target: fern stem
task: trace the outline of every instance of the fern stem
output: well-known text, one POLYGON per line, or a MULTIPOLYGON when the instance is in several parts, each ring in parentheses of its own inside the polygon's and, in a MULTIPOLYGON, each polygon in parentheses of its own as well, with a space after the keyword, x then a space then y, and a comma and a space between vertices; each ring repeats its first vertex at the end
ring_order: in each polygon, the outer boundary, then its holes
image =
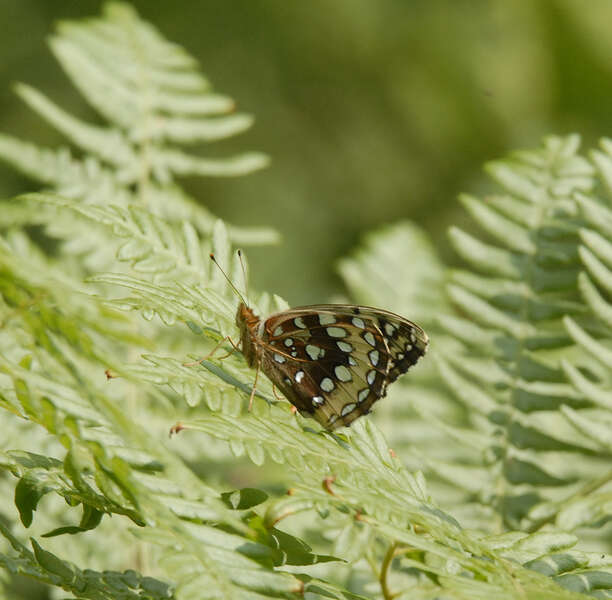
POLYGON ((392 594, 390 590, 389 590, 387 578, 393 558, 395 557, 398 548, 398 544, 395 540, 389 546, 383 560, 380 571, 379 578, 382 593, 385 600, 391 600, 398 594, 392 594))

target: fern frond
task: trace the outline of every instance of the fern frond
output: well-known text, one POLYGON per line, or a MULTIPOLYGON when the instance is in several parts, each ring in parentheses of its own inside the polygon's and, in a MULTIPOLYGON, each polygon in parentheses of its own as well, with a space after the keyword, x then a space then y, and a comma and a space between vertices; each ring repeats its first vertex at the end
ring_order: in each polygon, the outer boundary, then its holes
MULTIPOLYGON (((355 520, 350 530, 365 526, 388 539, 395 540, 395 550, 403 565, 435 575, 432 593, 452 598, 464 598, 463 588, 473 597, 516 598, 516 591, 512 579, 527 593, 553 598, 579 598, 573 591, 578 579, 582 591, 609 589, 612 560, 608 557, 587 556, 573 550, 577 537, 561 533, 540 534, 485 538, 461 527, 457 521, 432 503, 420 474, 413 476, 389 452, 384 439, 371 423, 356 423, 346 441, 335 436, 314 437, 314 432, 285 426, 276 419, 274 428, 270 419, 253 416, 243 417, 238 421, 217 415, 184 424, 188 428, 205 432, 212 436, 227 440, 236 456, 245 452, 258 465, 265 457, 259 449, 262 443, 271 460, 288 462, 299 482, 292 487, 291 496, 270 504, 265 521, 276 524, 294 518, 301 513, 316 510, 334 526, 334 512, 352 512, 355 520), (535 571, 557 577, 569 590, 564 591, 535 571), (474 588, 464 579, 469 572, 469 579, 481 581, 481 589, 474 588), (322 443, 335 446, 334 452, 324 452, 322 443), (455 570, 448 570, 451 564, 461 565, 455 570), (320 460, 320 454, 325 454, 326 460, 320 460), (495 560, 481 561, 485 556, 495 560)), ((408 597, 418 592, 414 580, 405 591, 408 597)))
MULTIPOLYGON (((150 25, 141 20, 130 6, 119 3, 108 3, 103 17, 80 22, 63 22, 50 41, 51 48, 71 79, 90 103, 108 122, 108 126, 91 125, 69 114, 31 86, 18 84, 15 91, 29 106, 61 133, 85 155, 85 159, 75 159, 67 149, 54 150, 41 148, 6 135, 0 135, 0 158, 30 177, 52 187, 58 195, 76 199, 84 204, 102 206, 113 204, 123 208, 133 204, 147 205, 150 210, 169 220, 188 220, 202 233, 211 234, 215 219, 207 211, 185 195, 172 181, 180 175, 235 176, 247 174, 266 165, 266 157, 256 152, 228 158, 201 158, 179 150, 179 144, 223 139, 241 132, 252 124, 251 116, 234 114, 234 101, 213 93, 208 83, 198 70, 196 61, 177 45, 169 43, 150 25)), ((229 228, 234 240, 242 244, 278 242, 278 235, 269 229, 229 228)), ((18 217, 21 222, 37 222, 38 214, 13 208, 11 218, 18 217)), ((76 227, 68 231, 57 224, 58 237, 77 238, 79 233, 76 227)))
POLYGON ((97 600, 114 600, 118 598, 122 600, 136 600, 145 597, 155 600, 164 600, 172 597, 172 588, 169 583, 148 576, 144 577, 133 570, 121 572, 106 571, 98 572, 91 569, 82 570, 68 560, 61 558, 45 549, 34 540, 31 541, 32 550, 30 550, 15 537, 4 524, 0 522, 0 534, 9 542, 12 549, 0 554, 0 564, 10 573, 34 578, 39 581, 72 592, 76 597, 97 600))
MULTIPOLYGON (((244 589, 274 595, 296 593, 303 589, 303 583, 290 574, 261 571, 261 563, 267 552, 275 562, 273 551, 250 541, 256 535, 233 511, 225 507, 218 492, 202 484, 166 450, 143 431, 104 393, 90 389, 85 403, 79 396, 83 388, 82 378, 75 375, 72 383, 54 381, 53 373, 65 379, 60 363, 48 374, 37 373, 36 362, 29 368, 1 360, 0 371, 14 379, 13 402, 21 407, 21 414, 61 438, 68 451, 62 461, 31 455, 7 454, 0 465, 20 478, 16 498, 24 524, 28 526, 41 497, 50 493, 59 494, 72 504, 83 504, 84 514, 125 514, 140 525, 153 524, 165 534, 165 543, 174 556, 180 553, 194 576, 194 565, 198 564, 200 581, 208 581, 222 598, 249 597, 244 589), (229 527, 235 532, 230 535, 213 527, 229 527), (171 476, 165 480, 155 475, 163 471, 171 476), (194 519, 202 524, 189 526, 184 521, 194 519), (218 561, 227 564, 223 569, 217 566, 218 561)), ((89 515, 78 527, 61 528, 48 535, 80 531, 96 525, 89 515)), ((177 586, 188 587, 189 577, 177 586)))
MULTIPOLYGON (((541 150, 521 153, 489 167, 502 192, 485 200, 466 195, 461 200, 484 234, 452 229, 451 240, 470 268, 447 273, 427 236, 405 222, 369 235, 363 247, 339 266, 356 301, 387 307, 423 324, 433 339, 431 358, 393 386, 374 416, 389 434, 393 449, 369 416, 342 432, 329 433, 275 399, 271 383, 260 377, 251 412, 246 407, 255 376, 238 351, 223 359, 208 355, 213 344, 236 334, 235 297, 222 273, 207 258, 211 251, 240 291, 247 286, 233 246, 274 240, 271 230, 229 227, 185 195, 174 181, 182 174, 244 175, 266 163, 261 155, 248 153, 227 159, 203 158, 186 151, 187 144, 216 141, 245 131, 253 119, 233 112, 233 101, 212 92, 193 59, 122 4, 111 3, 101 18, 61 24, 50 45, 67 74, 108 125, 92 125, 71 115, 32 87, 19 83, 18 96, 67 138, 84 158, 0 136, 0 157, 51 189, 3 203, 0 213, 0 409, 3 413, 0 492, 16 504, 5 508, 0 525, 0 587, 20 574, 80 598, 270 599, 331 598, 573 599, 612 594, 612 561, 601 525, 610 519, 610 415, 612 216, 607 202, 594 197, 597 172, 577 151, 577 138, 550 139, 541 150), (27 235, 29 225, 41 225, 51 250, 27 235)), ((281 297, 259 293, 252 304, 259 314, 287 308, 281 297)), ((606 145, 593 159, 605 184, 612 181, 606 145)))
MULTIPOLYGON (((217 140, 239 133, 251 125, 252 119, 245 115, 229 115, 235 104, 228 98, 211 93, 210 86, 196 69, 196 61, 177 45, 169 43, 149 24, 141 21, 130 6, 118 3, 108 3, 102 18, 79 23, 69 22, 60 23, 57 34, 50 39, 51 48, 62 66, 91 105, 123 134, 125 151, 114 157, 107 147, 104 158, 118 165, 129 180, 136 181, 141 177, 143 165, 141 159, 127 160, 131 144, 149 147, 150 167, 162 181, 178 168, 193 174, 239 175, 264 166, 267 160, 262 155, 248 155, 234 158, 228 163, 196 158, 166 147, 164 142, 179 143, 217 140)), ((81 132, 75 119, 61 119, 48 102, 33 102, 29 103, 76 142, 91 138, 91 125, 81 132)), ((95 143, 89 143, 85 149, 89 154, 99 154, 95 143)))
MULTIPOLYGON (((612 448, 609 441, 612 430, 612 352, 609 347, 612 336, 612 306, 609 300, 612 287, 612 215, 609 191, 606 197, 601 198, 577 194, 577 205, 584 220, 584 227, 580 231, 579 256, 584 270, 578 275, 578 288, 585 303, 596 320, 599 327, 589 327, 568 316, 564 321, 567 332, 588 359, 587 364, 564 361, 563 366, 567 378, 589 403, 585 406, 562 406, 561 413, 571 427, 580 435, 584 437, 601 456, 607 456, 612 448)), ((602 469, 600 473, 593 474, 593 478, 567 502, 549 507, 547 518, 561 527, 572 530, 611 519, 612 506, 610 502, 609 484, 612 480, 612 471, 602 469)), ((605 139, 602 143, 603 151, 592 152, 592 158, 604 183, 608 184, 611 164, 609 143, 605 139)))
MULTIPOLYGON (((550 139, 540 151, 518 153, 504 162, 492 163, 487 170, 503 189, 503 193, 484 200, 465 195, 461 201, 487 237, 485 242, 458 228, 451 229, 451 240, 459 255, 473 267, 472 271, 452 271, 448 293, 463 317, 443 317, 439 323, 462 341, 466 350, 436 356, 441 376, 456 400, 469 411, 470 426, 491 439, 486 463, 472 453, 471 466, 487 470, 492 501, 506 526, 531 530, 544 524, 537 516, 540 506, 571 499, 578 488, 602 473, 606 460, 592 441, 567 423, 561 408, 565 403, 584 408, 586 398, 566 384, 561 360, 581 367, 586 362, 563 324, 568 315, 589 329, 598 328, 578 292, 580 218, 575 198, 579 192, 586 196, 595 185, 593 167, 577 154, 578 140, 572 137, 565 139, 550 139), (572 456, 570 467, 565 457, 572 456), (478 367, 477 355, 483 359, 478 367)), ((444 469, 432 464, 431 468, 443 477, 454 471, 454 460, 444 469)), ((475 491, 466 481, 466 493, 475 491)), ((461 485, 460 478, 454 477, 453 485, 461 485)))

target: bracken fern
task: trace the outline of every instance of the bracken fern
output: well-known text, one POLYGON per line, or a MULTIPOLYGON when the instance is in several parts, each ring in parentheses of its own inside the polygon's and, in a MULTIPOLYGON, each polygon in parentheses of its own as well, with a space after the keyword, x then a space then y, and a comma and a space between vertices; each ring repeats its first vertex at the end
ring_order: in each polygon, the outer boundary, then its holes
MULTIPOLYGON (((0 213, 0 406, 3 410, 1 491, 16 502, 2 507, 0 559, 5 598, 31 598, 21 587, 22 575, 82 599, 323 598, 581 598, 586 591, 604 598, 612 592, 607 540, 595 529, 608 519, 609 408, 610 255, 611 209, 592 191, 611 178, 607 153, 579 158, 575 138, 549 140, 544 148, 501 162, 490 168, 507 195, 463 201, 497 246, 455 229, 451 236, 473 270, 450 272, 449 302, 443 295, 446 272, 426 236, 407 223, 371 235, 362 249, 340 264, 354 299, 399 311, 423 323, 432 335, 432 357, 395 387, 376 412, 342 433, 329 434, 276 399, 268 381, 260 382, 251 413, 246 407, 254 376, 239 353, 190 365, 227 335, 235 336, 233 292, 207 259, 211 250, 239 288, 246 286, 234 246, 275 241, 274 231, 233 228, 214 218, 179 189, 175 175, 240 175, 265 164, 260 154, 209 161, 183 153, 178 144, 224 138, 248 127, 249 117, 231 114, 232 101, 211 92, 192 59, 122 4, 109 4, 102 19, 60 25, 51 47, 73 81, 109 125, 95 127, 75 119, 33 89, 20 85, 17 93, 82 151, 83 159, 1 136, 0 156, 48 188, 3 203, 0 213), (44 235, 29 236, 31 225, 42 226, 44 235), (451 301, 462 313, 451 316, 451 301), (378 276, 376 287, 363 285, 378 276)), ((260 314, 287 307, 282 299, 263 293, 249 296, 260 314)))

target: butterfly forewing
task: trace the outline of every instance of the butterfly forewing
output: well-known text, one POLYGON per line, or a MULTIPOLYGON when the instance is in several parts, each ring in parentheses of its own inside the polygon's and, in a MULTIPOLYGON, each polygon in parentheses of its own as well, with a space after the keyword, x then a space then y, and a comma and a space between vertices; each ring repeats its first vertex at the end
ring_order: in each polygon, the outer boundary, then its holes
POLYGON ((345 305, 316 305, 296 308, 273 315, 259 325, 257 333, 258 341, 263 349, 261 368, 300 412, 312 416, 325 427, 330 429, 349 424, 358 417, 367 413, 374 402, 386 394, 387 385, 414 364, 425 353, 428 337, 418 326, 392 313, 368 307, 345 305))

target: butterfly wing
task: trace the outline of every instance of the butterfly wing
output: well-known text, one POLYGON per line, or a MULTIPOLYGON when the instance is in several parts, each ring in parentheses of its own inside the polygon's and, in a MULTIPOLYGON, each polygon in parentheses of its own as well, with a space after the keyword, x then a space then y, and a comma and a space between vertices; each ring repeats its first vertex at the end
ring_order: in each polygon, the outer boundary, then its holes
POLYGON ((262 370, 300 412, 313 417, 327 429, 349 424, 363 414, 367 414, 374 402, 385 395, 387 386, 416 363, 426 350, 428 337, 420 327, 396 314, 370 307, 346 305, 316 305, 295 308, 272 315, 262 323, 259 335, 263 347, 262 370))

